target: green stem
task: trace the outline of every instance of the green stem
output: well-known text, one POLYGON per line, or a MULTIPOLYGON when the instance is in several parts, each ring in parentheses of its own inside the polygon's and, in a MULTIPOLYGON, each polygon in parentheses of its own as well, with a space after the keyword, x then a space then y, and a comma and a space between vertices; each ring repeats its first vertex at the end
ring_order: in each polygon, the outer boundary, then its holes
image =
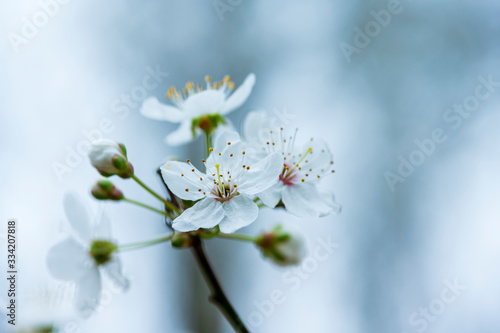
POLYGON ((206 151, 206 156, 207 158, 210 154, 210 149, 212 144, 212 140, 211 135, 208 131, 203 132, 205 133, 206 151))
POLYGON ((133 175, 132 178, 142 187, 151 194, 157 198, 164 203, 167 208, 171 211, 173 211, 179 214, 183 213, 174 205, 170 202, 161 197, 160 195, 155 192, 139 179, 137 176, 133 175))
POLYGON ((117 251, 125 251, 145 247, 164 242, 171 240, 173 234, 167 234, 167 235, 147 241, 140 242, 122 245, 118 247, 117 251))
POLYGON ((139 206, 150 210, 173 219, 173 217, 169 213, 162 211, 150 206, 137 201, 126 198, 123 198, 122 200, 139 206))
POLYGON ((255 237, 241 234, 228 234, 220 233, 216 235, 218 236, 216 237, 227 239, 238 240, 243 241, 254 242, 256 238, 255 237))

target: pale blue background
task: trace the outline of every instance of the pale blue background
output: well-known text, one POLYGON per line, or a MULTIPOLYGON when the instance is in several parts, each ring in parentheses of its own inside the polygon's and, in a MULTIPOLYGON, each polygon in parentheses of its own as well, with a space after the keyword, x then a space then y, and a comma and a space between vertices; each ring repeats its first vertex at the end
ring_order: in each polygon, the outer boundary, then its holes
MULTIPOLYGON (((500 258, 499 196, 500 90, 490 96, 456 131, 442 120, 446 110, 473 93, 479 76, 491 76, 500 82, 500 4, 496 1, 401 1, 403 10, 348 64, 339 46, 343 42, 353 44, 354 30, 373 20, 370 11, 387 8, 387 1, 283 1, 244 0, 221 18, 210 1, 177 0, 173 1, 70 1, 16 54, 6 36, 20 32, 23 17, 30 17, 41 9, 37 1, 3 0, 0 5, 0 88, 1 94, 0 143, 0 219, 19 218, 21 290, 27 294, 51 282, 43 263, 47 249, 63 236, 60 225, 64 219, 61 197, 68 188, 82 193, 97 210, 97 204, 86 193, 97 175, 85 159, 59 182, 52 169, 52 163, 66 159, 66 145, 75 148, 84 138, 82 131, 97 128, 102 118, 110 118, 115 126, 109 137, 125 143, 138 174, 160 191, 161 187, 153 172, 167 155, 193 159, 201 153, 202 140, 181 148, 167 147, 162 140, 176 126, 143 118, 135 106, 124 120, 111 110, 114 101, 141 83, 147 67, 158 66, 170 75, 150 94, 162 98, 170 85, 183 86, 188 80, 201 81, 207 73, 217 78, 229 73, 238 85, 250 71, 256 73, 257 83, 249 101, 229 117, 237 127, 248 109, 284 109, 295 114, 302 133, 322 136, 334 151, 337 173, 323 182, 324 188, 331 188, 344 208, 342 215, 319 219, 298 219, 279 212, 263 211, 260 220, 242 232, 251 234, 276 223, 289 221, 302 228, 312 250, 317 246, 316 238, 329 236, 341 246, 293 291, 281 279, 288 272, 263 261, 254 247, 224 240, 209 241, 209 255, 229 297, 245 321, 276 288, 285 292, 286 299, 254 332, 417 333, 407 318, 440 296, 447 280, 457 279, 469 288, 427 327, 426 332, 498 333, 500 294, 498 262, 500 258), (413 140, 429 138, 434 128, 442 128, 449 138, 392 193, 384 178, 385 171, 396 172, 399 154, 407 158, 416 147, 413 140)), ((207 292, 189 253, 163 245, 122 255, 126 271, 132 278, 132 289, 125 295, 116 295, 102 311, 80 327, 81 332, 231 332, 217 310, 206 301, 207 292)), ((164 231, 160 217, 124 204, 109 206, 115 217, 116 238, 123 242, 142 240, 164 231)), ((155 203, 132 183, 116 180, 118 186, 135 198, 155 203)), ((29 310, 20 311, 21 320, 27 320, 29 310)))

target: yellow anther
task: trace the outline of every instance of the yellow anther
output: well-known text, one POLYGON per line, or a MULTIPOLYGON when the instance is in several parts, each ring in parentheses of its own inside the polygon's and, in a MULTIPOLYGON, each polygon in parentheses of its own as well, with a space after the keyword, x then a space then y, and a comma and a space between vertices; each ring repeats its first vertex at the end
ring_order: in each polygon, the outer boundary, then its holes
POLYGON ((187 192, 190 190, 187 188, 184 190, 187 192))
POLYGON ((229 82, 228 81, 227 86, 230 90, 234 90, 235 88, 235 84, 233 82, 229 82))
POLYGON ((187 159, 187 163, 190 163, 190 159, 187 159))
POLYGON ((231 81, 231 77, 228 75, 227 75, 223 78, 223 82, 227 83, 231 81))
POLYGON ((231 142, 228 142, 228 145, 231 145, 231 142))
POLYGON ((246 169, 249 170, 250 168, 250 166, 247 166, 246 169))
POLYGON ((211 82, 211 76, 207 75, 205 77, 205 81, 207 82, 211 82))
POLYGON ((213 150, 213 148, 209 148, 209 151, 212 152, 213 150))
POLYGON ((303 182, 305 182, 305 179, 303 178, 300 180, 303 182))
POLYGON ((206 160, 202 159, 202 162, 205 163, 205 161, 206 160))
POLYGON ((185 88, 189 90, 193 89, 194 87, 194 86, 193 82, 189 81, 188 83, 187 81, 185 88))

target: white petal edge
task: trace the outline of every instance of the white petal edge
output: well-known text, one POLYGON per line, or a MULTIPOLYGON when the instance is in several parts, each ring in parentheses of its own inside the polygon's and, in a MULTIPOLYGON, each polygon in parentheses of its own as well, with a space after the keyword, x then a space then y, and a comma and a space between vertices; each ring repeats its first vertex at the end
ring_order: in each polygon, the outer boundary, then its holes
POLYGON ((323 217, 331 213, 335 207, 332 195, 328 195, 324 192, 320 192, 317 188, 315 184, 306 182, 287 187, 283 190, 282 199, 287 211, 299 217, 323 217))
POLYGON ((279 180, 279 182, 272 186, 268 189, 258 194, 257 195, 260 200, 267 206, 271 208, 274 208, 278 204, 282 197, 282 192, 284 189, 285 185, 281 182, 279 180))
POLYGON ((139 113, 148 118, 161 121, 167 121, 175 123, 180 123, 186 118, 186 114, 182 111, 174 107, 160 103, 157 98, 153 97, 148 97, 143 103, 139 113))
POLYGON ((192 120, 188 119, 183 121, 177 129, 166 137, 164 141, 169 145, 173 146, 177 146, 188 143, 195 139, 199 134, 197 130, 194 137, 191 129, 192 125, 192 120))
POLYGON ((202 115, 214 113, 219 113, 224 104, 225 95, 222 91, 214 90, 209 89, 192 95, 185 100, 183 107, 188 117, 193 118, 198 117, 202 115))
POLYGON ((195 201, 207 196, 202 193, 204 192, 209 193, 211 188, 208 187, 208 180, 204 174, 192 166, 186 163, 177 161, 167 161, 161 168, 162 175, 166 184, 173 193, 180 198, 186 200, 191 200, 195 201), (198 191, 200 188, 202 191, 198 191))
POLYGON ((85 248, 73 238, 68 238, 53 246, 48 252, 46 260, 48 270, 54 278, 61 280, 68 281, 68 280, 75 281, 79 279, 85 272, 88 262, 90 258, 87 253, 87 249, 85 248))
POLYGON ((241 86, 237 89, 233 93, 226 101, 223 107, 219 112, 223 115, 227 114, 241 106, 248 98, 252 90, 256 80, 255 74, 251 73, 246 78, 241 86))
POLYGON ((268 189, 279 181, 279 176, 283 169, 283 162, 284 160, 282 155, 276 153, 272 153, 255 164, 250 165, 250 169, 247 171, 238 185, 238 192, 252 195, 260 193, 268 189))
POLYGON ((189 208, 173 221, 173 228, 177 231, 184 232, 193 231, 202 228, 211 228, 216 226, 224 217, 225 213, 221 203, 212 198, 205 198, 198 202, 193 206, 189 208))
POLYGON ((122 266, 120 261, 115 255, 112 260, 104 265, 104 269, 107 275, 110 279, 114 285, 115 289, 117 289, 121 291, 125 291, 129 289, 130 284, 129 280, 124 275, 122 271, 122 266))
POLYGON ((108 240, 112 237, 111 222, 111 218, 109 213, 104 204, 99 208, 98 217, 95 224, 93 232, 93 239, 108 240))
POLYGON ((254 203, 252 199, 247 196, 243 195, 239 195, 224 203, 223 205, 225 216, 223 220, 219 223, 220 231, 224 233, 232 233, 243 227, 247 226, 256 220, 258 216, 259 210, 258 206, 254 203))
POLYGON ((82 317, 87 318, 91 316, 96 310, 100 303, 101 297, 102 283, 100 273, 98 268, 94 265, 87 270, 81 277, 77 283, 78 284, 75 299, 75 306, 77 311, 82 317))
POLYGON ((82 241, 86 242, 90 242, 92 235, 92 218, 90 210, 81 197, 71 192, 69 192, 64 195, 63 199, 63 203, 65 214, 69 223, 77 235, 82 241))

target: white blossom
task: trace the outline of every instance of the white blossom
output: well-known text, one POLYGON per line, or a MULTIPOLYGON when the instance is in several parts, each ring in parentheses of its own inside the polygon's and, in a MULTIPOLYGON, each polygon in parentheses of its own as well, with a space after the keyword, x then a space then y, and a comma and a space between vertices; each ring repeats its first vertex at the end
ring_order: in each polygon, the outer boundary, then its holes
POLYGON ((333 158, 325 142, 321 140, 312 138, 301 147, 296 146, 297 128, 291 135, 286 133, 285 129, 272 119, 263 110, 249 113, 244 123, 244 129, 245 141, 252 146, 252 155, 256 158, 262 158, 270 154, 280 154, 285 160, 277 183, 269 189, 257 194, 264 204, 271 207, 275 207, 281 202, 289 212, 300 217, 323 217, 334 211, 339 213, 340 207, 334 200, 331 192, 319 189, 317 185, 322 178, 334 172, 333 167, 333 158))
POLYGON ((221 82, 212 82, 208 76, 206 79, 206 87, 188 82, 183 90, 179 91, 173 87, 167 92, 167 96, 175 106, 161 104, 156 97, 150 97, 145 100, 140 111, 143 116, 156 120, 167 121, 180 124, 179 128, 170 134, 165 138, 165 142, 170 145, 179 145, 190 142, 202 132, 202 127, 210 131, 221 122, 224 123, 223 116, 240 107, 246 100, 249 96, 253 88, 255 81, 255 76, 253 73, 248 75, 242 85, 231 94, 235 86, 228 75, 221 82))
POLYGON ((214 148, 205 162, 206 172, 201 172, 188 161, 188 163, 173 161, 169 161, 161 167, 164 180, 174 194, 184 200, 198 201, 173 221, 173 227, 178 231, 186 232, 203 228, 211 228, 219 225, 221 231, 225 233, 231 233, 255 221, 258 215, 258 206, 253 200, 253 196, 267 190, 278 182, 280 173, 283 167, 283 157, 278 154, 270 154, 262 159, 258 160, 248 158, 244 146, 236 132, 228 131, 222 131, 214 140, 214 148))
POLYGON ((64 198, 64 208, 67 219, 72 228, 73 234, 50 249, 47 258, 48 269, 55 278, 66 281, 74 281, 77 285, 77 291, 75 299, 76 310, 84 317, 90 316, 100 303, 102 283, 102 273, 105 272, 117 288, 124 290, 128 288, 129 282, 123 275, 120 261, 113 253, 113 245, 109 240, 111 236, 111 230, 109 218, 103 209, 97 220, 93 221, 92 214, 79 197, 73 194, 66 194, 64 198), (104 256, 99 258, 97 253, 104 256), (105 251, 95 251, 100 249, 105 251))

